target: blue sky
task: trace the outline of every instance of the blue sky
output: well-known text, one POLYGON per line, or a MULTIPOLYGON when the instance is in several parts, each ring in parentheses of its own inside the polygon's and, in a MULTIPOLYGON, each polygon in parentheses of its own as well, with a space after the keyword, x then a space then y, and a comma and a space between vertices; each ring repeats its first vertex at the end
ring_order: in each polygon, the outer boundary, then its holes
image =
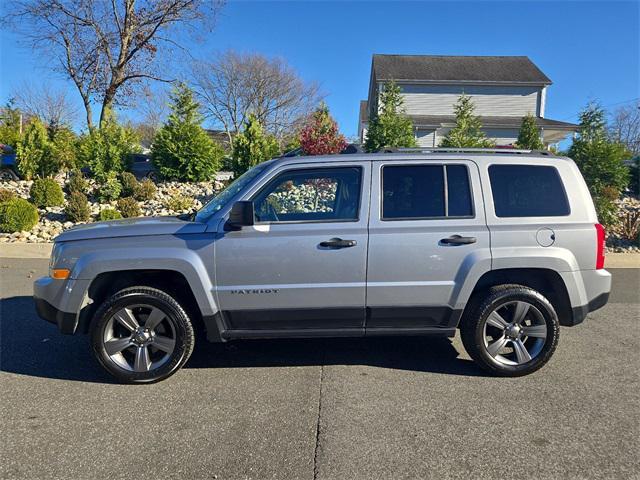
MULTIPOLYGON (((639 2, 515 1, 506 2, 488 1, 466 2, 451 1, 393 2, 328 2, 324 1, 264 2, 232 1, 226 5, 215 30, 200 41, 189 46, 195 57, 205 57, 212 52, 229 48, 285 58, 305 79, 318 81, 326 95, 326 101, 345 135, 355 135, 357 131, 358 101, 366 98, 372 53, 464 55, 528 55, 554 83, 548 91, 546 117, 575 122, 577 112, 590 100, 596 100, 611 110, 640 96, 639 60, 640 18, 639 2)), ((4 102, 25 80, 34 83, 45 81, 71 90, 74 100, 78 97, 71 84, 51 73, 42 58, 19 46, 16 35, 4 29, 0 33, 0 101, 4 102)), ((168 62, 166 68, 179 70, 180 64, 168 62)))

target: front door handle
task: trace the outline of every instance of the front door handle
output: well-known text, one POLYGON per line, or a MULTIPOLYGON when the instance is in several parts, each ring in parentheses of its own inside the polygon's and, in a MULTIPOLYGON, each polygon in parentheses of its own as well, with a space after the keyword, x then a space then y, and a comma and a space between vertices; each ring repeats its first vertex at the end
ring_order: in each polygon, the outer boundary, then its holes
POLYGON ((356 240, 345 240, 338 238, 333 238, 329 240, 321 242, 318 246, 325 248, 338 249, 352 247, 358 244, 357 243, 356 240))
POLYGON ((440 244, 441 243, 445 245, 462 245, 476 243, 477 240, 476 237, 466 237, 458 235, 452 235, 452 236, 440 240, 440 244))

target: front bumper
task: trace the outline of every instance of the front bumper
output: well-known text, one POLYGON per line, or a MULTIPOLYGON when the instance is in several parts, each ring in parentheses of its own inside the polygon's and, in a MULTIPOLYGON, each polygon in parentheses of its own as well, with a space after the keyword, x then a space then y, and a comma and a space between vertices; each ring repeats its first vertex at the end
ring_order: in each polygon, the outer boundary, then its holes
POLYGON ((61 333, 66 334, 75 334, 78 325, 79 313, 87 301, 86 294, 89 284, 89 280, 56 280, 49 277, 42 277, 34 282, 34 301, 37 314, 43 319, 49 322, 57 325, 61 333))
POLYGON ((58 326, 61 333, 66 334, 74 334, 77 326, 77 315, 73 313, 64 312, 58 309, 45 300, 34 296, 34 299, 36 311, 39 317, 58 326))

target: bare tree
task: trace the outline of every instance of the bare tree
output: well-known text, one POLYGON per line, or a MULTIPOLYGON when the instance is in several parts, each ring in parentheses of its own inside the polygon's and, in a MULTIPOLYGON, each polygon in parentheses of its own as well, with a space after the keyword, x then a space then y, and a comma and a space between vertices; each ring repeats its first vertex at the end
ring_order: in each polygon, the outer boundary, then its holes
POLYGON ((322 99, 317 84, 305 82, 285 61, 279 58, 268 58, 258 54, 245 54, 232 51, 227 51, 216 56, 210 61, 195 61, 191 69, 193 85, 197 94, 200 98, 207 116, 226 132, 230 142, 233 136, 239 132, 250 114, 254 114, 268 133, 275 135, 282 144, 288 133, 310 114, 322 99))
POLYGON ((23 112, 30 116, 38 116, 49 128, 56 128, 60 126, 71 126, 74 122, 78 113, 78 109, 72 102, 65 91, 53 88, 46 84, 35 86, 29 83, 25 83, 20 88, 16 90, 13 96, 16 106, 23 112))
POLYGON ((100 106, 100 123, 104 120, 106 113, 115 104, 132 95, 143 79, 171 81, 159 68, 159 52, 181 46, 174 40, 181 37, 184 30, 201 22, 210 25, 222 5, 222 0, 13 0, 14 5, 16 29, 44 56, 57 62, 59 70, 73 81, 81 96, 86 112, 87 125, 93 129, 92 104, 96 101, 100 106), (174 34, 178 27, 184 27, 179 36, 174 34))
POLYGON ((640 155, 640 101, 635 103, 619 108, 613 115, 609 128, 611 136, 616 140, 626 145, 629 150, 635 155, 640 155))
POLYGON ((140 137, 142 144, 148 147, 152 144, 155 135, 161 127, 168 116, 170 111, 168 90, 164 88, 151 88, 149 84, 142 86, 140 94, 137 98, 135 109, 137 116, 132 122, 132 127, 136 130, 140 137))

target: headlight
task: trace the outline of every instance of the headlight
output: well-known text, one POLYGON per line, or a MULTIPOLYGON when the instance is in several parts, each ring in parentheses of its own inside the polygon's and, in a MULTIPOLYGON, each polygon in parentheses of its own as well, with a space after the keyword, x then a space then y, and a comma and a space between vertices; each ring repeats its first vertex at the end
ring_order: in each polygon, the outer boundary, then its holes
POLYGON ((65 248, 62 243, 55 242, 52 251, 49 264, 49 277, 56 279, 65 279, 69 277, 74 262, 71 261, 63 255, 65 248))

